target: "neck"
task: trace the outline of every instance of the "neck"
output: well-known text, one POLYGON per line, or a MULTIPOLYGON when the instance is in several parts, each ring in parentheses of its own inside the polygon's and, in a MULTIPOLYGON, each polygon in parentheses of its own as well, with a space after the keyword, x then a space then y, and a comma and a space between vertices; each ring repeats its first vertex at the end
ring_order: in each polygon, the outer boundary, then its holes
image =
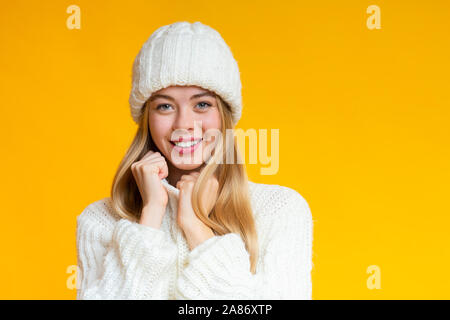
POLYGON ((204 167, 205 167, 205 163, 202 164, 202 165, 195 169, 191 170, 183 170, 173 166, 169 161, 167 162, 169 174, 167 178, 167 180, 172 186, 176 187, 177 182, 181 179, 181 176, 190 174, 192 172, 201 172, 204 167))

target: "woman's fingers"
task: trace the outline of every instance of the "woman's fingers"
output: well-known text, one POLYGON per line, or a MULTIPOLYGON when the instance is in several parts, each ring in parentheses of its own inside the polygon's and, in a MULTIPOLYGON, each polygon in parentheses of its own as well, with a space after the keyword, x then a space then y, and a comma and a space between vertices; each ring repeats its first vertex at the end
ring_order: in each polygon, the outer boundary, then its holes
POLYGON ((160 180, 168 175, 167 164, 164 157, 163 157, 157 152, 148 152, 142 160, 136 162, 131 165, 131 170, 141 195, 144 206, 151 204, 159 204, 163 207, 167 206, 168 197, 167 192, 160 180))
POLYGON ((179 179, 182 181, 195 181, 196 179, 196 178, 190 175, 184 175, 179 179))
POLYGON ((196 180, 196 177, 193 176, 189 174, 190 175, 183 175, 177 183, 177 188, 181 190, 181 189, 185 189, 185 187, 192 187, 194 184, 196 180))
POLYGON ((149 151, 141 160, 136 162, 132 165, 132 169, 137 168, 135 169, 143 170, 147 168, 147 169, 151 167, 155 168, 156 166, 158 169, 158 177, 161 179, 166 178, 168 175, 168 168, 166 160, 159 152, 149 151))

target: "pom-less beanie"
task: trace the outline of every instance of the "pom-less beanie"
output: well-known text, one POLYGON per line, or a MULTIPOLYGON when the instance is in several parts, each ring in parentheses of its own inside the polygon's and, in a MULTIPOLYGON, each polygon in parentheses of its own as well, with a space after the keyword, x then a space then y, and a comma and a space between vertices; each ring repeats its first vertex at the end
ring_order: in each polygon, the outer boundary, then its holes
POLYGON ((153 93, 163 88, 174 85, 186 86, 195 85, 211 91, 217 94, 230 106, 232 112, 233 126, 239 121, 242 113, 242 102, 240 72, 236 61, 230 49, 218 32, 212 28, 199 22, 190 23, 183 21, 160 27, 149 37, 140 50, 133 63, 132 76, 132 87, 129 99, 132 118, 138 124, 141 117, 144 104, 153 93))

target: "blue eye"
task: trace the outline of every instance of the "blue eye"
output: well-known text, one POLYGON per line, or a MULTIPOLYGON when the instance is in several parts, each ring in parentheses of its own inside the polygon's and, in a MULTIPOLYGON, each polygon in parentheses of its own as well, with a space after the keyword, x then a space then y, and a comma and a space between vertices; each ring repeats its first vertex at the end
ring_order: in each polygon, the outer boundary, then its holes
MULTIPOLYGON (((200 110, 204 110, 212 106, 210 103, 205 102, 201 102, 196 105, 200 107, 199 108, 200 110)), ((157 110, 168 110, 169 106, 171 109, 171 105, 167 104, 161 104, 156 107, 157 110)))
POLYGON ((208 106, 206 106, 199 108, 203 110, 206 109, 212 105, 206 102, 201 102, 197 104, 197 106, 202 104, 206 104, 208 106))
POLYGON ((168 109, 162 108, 160 107, 167 106, 171 106, 168 104, 161 104, 159 105, 158 105, 156 109, 161 110, 166 110, 168 109))

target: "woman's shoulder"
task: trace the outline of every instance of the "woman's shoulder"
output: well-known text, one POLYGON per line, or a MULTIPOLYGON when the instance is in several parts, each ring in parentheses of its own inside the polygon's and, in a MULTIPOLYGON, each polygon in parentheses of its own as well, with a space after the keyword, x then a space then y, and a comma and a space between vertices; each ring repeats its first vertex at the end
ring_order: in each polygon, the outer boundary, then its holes
POLYGON ((304 218, 311 219, 311 212, 307 201, 299 192, 292 188, 285 186, 274 184, 269 184, 257 183, 249 180, 249 192, 254 212, 256 217, 261 216, 276 215, 285 212, 289 214, 294 214, 298 216, 302 216, 304 218))
POLYGON ((106 197, 91 203, 87 205, 81 213, 77 217, 77 224, 80 226, 88 226, 93 227, 100 228, 104 230, 112 230, 116 222, 120 220, 120 216, 116 214, 113 209, 110 197, 106 197))

